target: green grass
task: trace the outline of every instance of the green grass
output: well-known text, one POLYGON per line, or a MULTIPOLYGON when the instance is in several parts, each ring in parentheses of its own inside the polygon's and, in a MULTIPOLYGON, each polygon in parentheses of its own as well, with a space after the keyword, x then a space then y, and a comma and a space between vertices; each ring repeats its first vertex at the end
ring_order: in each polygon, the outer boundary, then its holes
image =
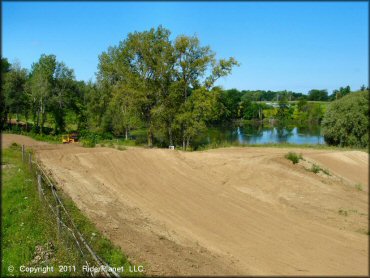
POLYGON ((104 146, 109 147, 114 147, 115 145, 124 146, 137 146, 137 143, 133 140, 127 139, 129 140, 121 139, 120 139, 116 138, 118 139, 106 140, 100 140, 99 143, 101 145, 103 144, 104 146))
POLYGON ((363 191, 363 187, 362 184, 358 183, 355 185, 355 188, 359 191, 363 191))
POLYGON ((126 150, 127 150, 127 148, 123 146, 120 145, 116 147, 116 149, 121 151, 126 150))
MULTIPOLYGON (((76 272, 68 273, 64 273, 64 275, 71 276, 83 276, 82 267, 85 263, 85 259, 80 254, 72 241, 68 239, 65 232, 58 236, 56 221, 54 216, 49 210, 44 201, 40 202, 37 190, 37 183, 33 174, 30 173, 28 164, 22 164, 21 157, 20 146, 13 144, 10 148, 3 150, 2 175, 3 180, 2 193, 2 270, 3 276, 10 276, 31 275, 20 272, 19 268, 21 265, 30 266, 31 262, 34 257, 34 253, 36 245, 44 245, 49 242, 52 242, 54 249, 54 256, 47 262, 40 266, 46 265, 54 266, 54 273, 48 273, 47 275, 61 276, 58 270, 58 265, 76 265, 76 272), (7 271, 10 265, 14 266, 14 272, 7 271)), ((65 206, 80 231, 96 253, 107 262, 110 266, 115 267, 124 266, 127 270, 129 263, 119 247, 114 246, 109 240, 98 231, 93 223, 78 209, 70 198, 61 192, 59 192, 65 206)), ((126 276, 132 273, 125 273, 126 276)))
POLYGON ((348 211, 343 209, 339 209, 338 211, 338 215, 339 214, 343 216, 348 216, 348 211))
POLYGON ((331 176, 330 172, 326 169, 324 168, 320 168, 322 167, 316 164, 312 164, 311 168, 308 170, 316 174, 320 172, 320 171, 329 176, 331 176))
POLYGON ((241 144, 237 142, 232 143, 227 141, 220 142, 213 142, 209 144, 200 146, 195 149, 197 151, 203 151, 211 149, 223 148, 232 147, 246 147, 263 148, 267 147, 280 148, 313 149, 324 150, 332 150, 341 151, 358 150, 368 152, 369 150, 365 148, 357 148, 343 147, 331 146, 324 144, 303 144, 281 143, 277 143, 255 144, 241 144))
POLYGON ((289 152, 289 153, 285 155, 285 158, 291 161, 292 161, 293 165, 294 164, 298 163, 301 158, 302 160, 302 156, 301 154, 297 154, 294 152, 289 152))
POLYGON ((81 143, 83 147, 88 148, 94 148, 96 145, 95 140, 86 139, 82 139, 84 140, 81 140, 81 143))
POLYGON ((316 164, 313 164, 311 167, 310 171, 316 174, 320 172, 322 170, 320 166, 316 164))

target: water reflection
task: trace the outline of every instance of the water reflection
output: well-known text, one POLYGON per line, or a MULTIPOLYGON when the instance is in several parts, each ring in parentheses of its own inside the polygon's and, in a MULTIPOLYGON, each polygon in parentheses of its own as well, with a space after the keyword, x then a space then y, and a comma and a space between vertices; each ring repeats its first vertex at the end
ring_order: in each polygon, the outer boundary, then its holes
POLYGON ((255 144, 278 143, 307 144, 324 144, 325 142, 320 130, 320 126, 294 127, 264 126, 260 125, 247 125, 240 127, 214 127, 210 128, 204 133, 199 135, 196 139, 196 143, 201 145, 203 144, 221 142, 228 142, 233 143, 237 142, 241 144, 255 144))

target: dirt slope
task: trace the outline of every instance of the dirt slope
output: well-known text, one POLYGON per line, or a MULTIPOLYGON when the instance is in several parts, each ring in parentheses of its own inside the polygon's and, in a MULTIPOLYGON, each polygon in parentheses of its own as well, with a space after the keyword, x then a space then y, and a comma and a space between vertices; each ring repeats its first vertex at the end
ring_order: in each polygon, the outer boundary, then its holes
POLYGON ((17 143, 21 145, 23 144, 24 145, 27 147, 41 146, 45 146, 48 145, 47 143, 39 141, 37 141, 29 137, 21 135, 11 134, 2 134, 1 136, 2 141, 1 139, 2 148, 6 148, 10 146, 13 142, 17 143))
POLYGON ((85 149, 74 145, 59 145, 46 148, 38 147, 38 155, 66 193, 70 195, 79 207, 88 214, 105 234, 122 247, 134 262, 146 262, 147 274, 176 275, 216 274, 295 275, 366 275, 368 271, 368 238, 366 234, 368 213, 367 183, 368 155, 362 152, 350 152, 299 150, 307 160, 311 160, 330 170, 332 176, 318 175, 306 170, 300 165, 294 165, 283 157, 289 149, 265 148, 231 148, 189 153, 159 149, 145 149, 135 148, 122 151, 106 148, 85 149), (359 192, 353 185, 362 182, 364 190, 359 192))

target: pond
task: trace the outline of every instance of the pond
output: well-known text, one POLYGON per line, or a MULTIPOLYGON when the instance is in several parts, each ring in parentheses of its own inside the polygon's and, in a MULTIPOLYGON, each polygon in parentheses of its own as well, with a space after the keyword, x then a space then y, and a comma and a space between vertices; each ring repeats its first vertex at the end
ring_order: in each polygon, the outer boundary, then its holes
POLYGON ((195 139, 195 145, 204 145, 214 143, 226 142, 228 143, 251 144, 283 143, 302 144, 325 144, 324 138, 321 134, 321 129, 319 125, 304 127, 281 127, 257 125, 243 125, 245 126, 212 127, 195 139))

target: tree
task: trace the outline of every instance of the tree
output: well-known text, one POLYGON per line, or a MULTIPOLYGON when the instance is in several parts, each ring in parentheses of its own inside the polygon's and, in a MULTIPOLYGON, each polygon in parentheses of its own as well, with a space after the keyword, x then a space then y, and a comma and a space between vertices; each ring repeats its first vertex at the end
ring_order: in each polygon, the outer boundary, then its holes
MULTIPOLYGON (((16 115, 17 124, 19 121, 19 117, 20 113, 27 114, 28 104, 27 100, 27 96, 25 92, 25 87, 27 79, 27 71, 24 69, 22 69, 19 63, 13 63, 10 68, 9 72, 5 75, 4 79, 3 90, 5 101, 5 108, 4 106, 5 113, 14 114, 16 115)), ((10 121, 11 116, 9 116, 10 121)))
POLYGON ((51 92, 53 88, 54 77, 54 73, 56 68, 57 63, 55 55, 48 55, 42 54, 38 62, 32 65, 30 81, 30 95, 32 102, 34 118, 34 122, 36 122, 36 129, 40 131, 41 135, 43 132, 44 124, 46 120, 46 109, 51 92))
POLYGON ((336 101, 332 102, 325 114, 322 123, 322 132, 327 143, 331 145, 349 146, 364 147, 368 147, 369 120, 369 109, 368 105, 369 97, 368 92, 358 92, 349 94, 336 101))
POLYGON ((203 131, 206 127, 207 121, 217 118, 217 101, 220 91, 217 87, 212 90, 207 90, 206 86, 202 86, 201 88, 195 89, 181 108, 175 119, 175 125, 183 130, 183 149, 186 150, 190 145, 191 139, 195 137, 199 132, 203 131))
POLYGON ((131 129, 139 127, 141 124, 140 116, 140 112, 137 106, 135 106, 135 100, 131 97, 134 95, 129 92, 130 88, 122 87, 116 87, 113 92, 112 100, 109 104, 109 110, 110 116, 112 123, 112 128, 115 135, 120 135, 124 134, 127 141, 128 136, 131 129))
POLYGON ((290 106, 288 102, 287 97, 285 94, 281 94, 279 100, 279 107, 278 107, 276 116, 279 121, 279 123, 283 123, 288 120, 289 120, 292 113, 290 113, 290 106))
POLYGON ((140 108, 140 115, 147 124, 148 130, 148 145, 152 147, 153 141, 153 134, 154 124, 152 115, 152 111, 169 93, 169 88, 171 84, 172 70, 174 65, 173 48, 169 39, 170 31, 160 26, 156 29, 152 28, 149 31, 130 33, 126 39, 120 43, 118 47, 111 47, 99 57, 99 82, 106 82, 109 91, 119 83, 131 88, 130 93, 134 94, 133 98, 137 102, 134 104, 140 108))
POLYGON ((328 99, 328 94, 327 90, 321 90, 313 89, 309 91, 308 96, 308 100, 313 101, 327 101, 328 99))
POLYGON ((10 69, 11 65, 6 58, 1 58, 1 85, 0 104, 1 113, 0 116, 0 125, 1 129, 3 129, 5 122, 6 124, 7 115, 5 99, 4 92, 4 86, 7 73, 11 70, 10 69))
POLYGON ((54 131, 57 133, 63 132, 65 129, 65 117, 67 112, 72 106, 72 101, 73 95, 77 90, 73 70, 68 68, 63 62, 57 62, 53 78, 53 84, 52 89, 50 93, 50 97, 48 101, 48 111, 50 111, 53 117, 54 121, 54 131))
MULTIPOLYGON (((201 89, 214 92, 213 88, 216 81, 221 77, 228 75, 237 63, 234 58, 216 60, 213 53, 208 46, 201 46, 198 37, 179 36, 173 42, 169 39, 170 31, 160 26, 156 29, 153 28, 149 31, 130 33, 127 38, 116 47, 110 47, 107 52, 102 53, 99 58, 98 84, 106 84, 107 91, 111 92, 118 88, 125 88, 125 94, 132 101, 126 102, 140 111, 131 115, 140 115, 142 120, 147 126, 147 137, 149 146, 153 145, 154 130, 159 131, 166 135, 167 140, 171 144, 181 138, 184 149, 193 136, 189 134, 199 129, 196 124, 189 120, 194 114, 193 108, 201 94, 187 102, 194 92, 201 89)), ((109 98, 112 103, 110 106, 113 110, 119 107, 114 103, 121 98, 109 98)), ((204 118, 203 123, 207 122, 208 118, 204 118)), ((198 115, 205 115, 208 113, 199 113, 198 115)))
POLYGON ((235 89, 230 89, 232 90, 223 90, 220 95, 220 102, 222 105, 222 111, 220 111, 220 118, 224 121, 229 121, 237 119, 239 117, 238 112, 241 100, 242 93, 235 89))

